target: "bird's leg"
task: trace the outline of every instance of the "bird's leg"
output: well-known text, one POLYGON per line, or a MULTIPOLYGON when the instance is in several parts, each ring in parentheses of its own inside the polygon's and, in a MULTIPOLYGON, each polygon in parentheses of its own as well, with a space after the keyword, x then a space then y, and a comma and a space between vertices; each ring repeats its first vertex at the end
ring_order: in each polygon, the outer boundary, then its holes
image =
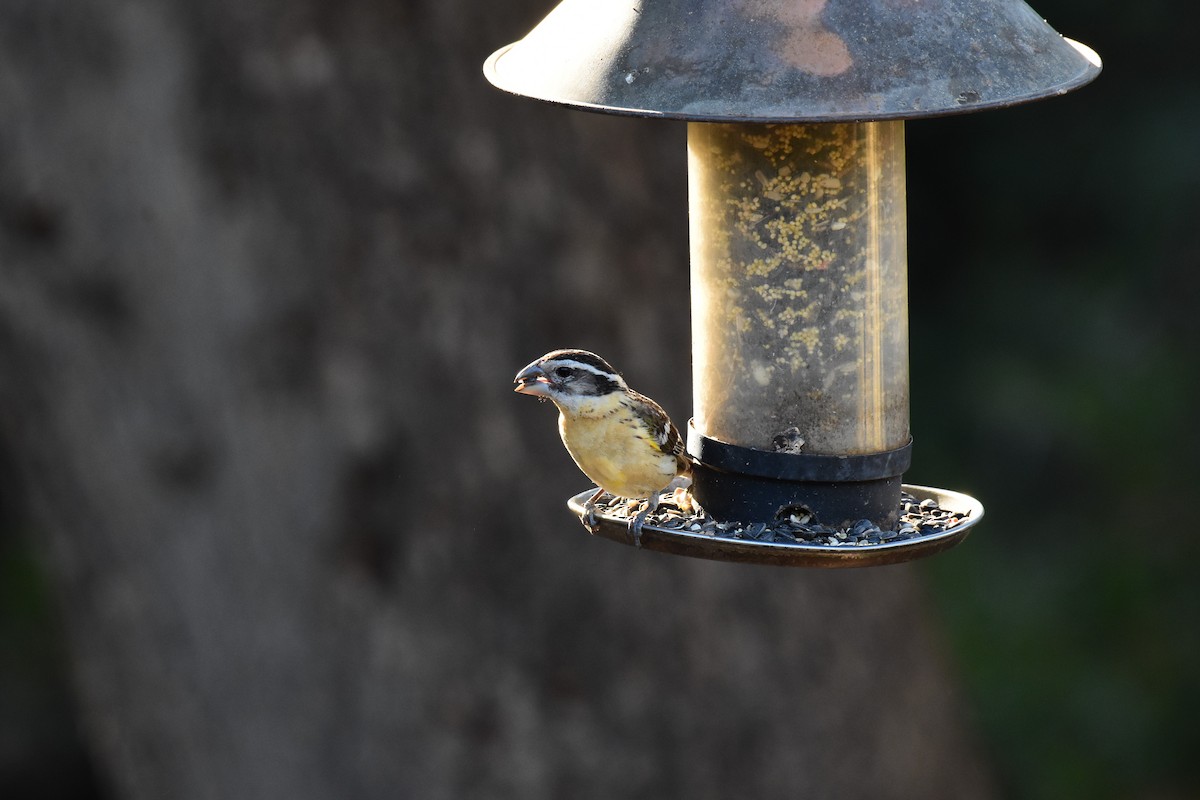
POLYGON ((666 492, 671 492, 678 489, 689 489, 694 482, 690 474, 684 474, 675 476, 663 491, 666 492))
POLYGON ((633 540, 634 547, 641 548, 641 536, 642 528, 648 515, 654 512, 659 505, 660 497, 660 493, 654 492, 646 502, 646 507, 635 517, 630 520, 628 528, 633 540))
POLYGON ((596 503, 605 491, 603 488, 598 488, 596 492, 584 503, 584 511, 581 517, 581 521, 586 528, 594 535, 599 526, 594 509, 596 503))

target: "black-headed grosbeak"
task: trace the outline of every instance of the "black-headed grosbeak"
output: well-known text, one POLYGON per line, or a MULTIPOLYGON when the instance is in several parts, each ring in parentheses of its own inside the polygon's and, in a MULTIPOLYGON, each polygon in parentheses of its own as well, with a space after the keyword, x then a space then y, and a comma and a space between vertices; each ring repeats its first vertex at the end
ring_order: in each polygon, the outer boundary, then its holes
POLYGON ((646 508, 628 523, 635 545, 640 546, 641 529, 647 516, 658 507, 660 493, 678 477, 691 471, 680 434, 663 409, 655 401, 631 389, 607 361, 589 351, 568 349, 552 351, 523 368, 515 377, 515 391, 552 401, 559 410, 559 430, 564 445, 580 469, 600 488, 585 504, 584 524, 595 530, 594 504, 604 492, 623 498, 646 501, 646 508))

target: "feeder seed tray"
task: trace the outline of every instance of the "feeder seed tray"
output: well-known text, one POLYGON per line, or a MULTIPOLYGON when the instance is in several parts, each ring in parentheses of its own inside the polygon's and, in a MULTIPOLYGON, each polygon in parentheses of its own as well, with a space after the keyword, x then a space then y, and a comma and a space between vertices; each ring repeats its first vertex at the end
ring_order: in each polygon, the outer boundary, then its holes
MULTIPOLYGON (((875 566, 899 563, 934 554, 958 544, 984 515, 982 503, 968 495, 943 489, 904 484, 906 516, 920 519, 910 532, 880 532, 878 543, 848 530, 822 532, 824 543, 785 533, 786 527, 773 531, 762 523, 716 523, 708 516, 684 516, 667 508, 667 498, 641 530, 641 547, 651 551, 717 560, 770 565, 835 568, 875 566), (671 515, 679 521, 680 527, 667 527, 653 523, 671 515)), ((613 512, 611 505, 596 505, 597 528, 594 535, 632 546, 633 540, 628 528, 628 516, 613 512)), ((593 488, 570 498, 567 505, 573 513, 582 518, 586 501, 594 492, 593 488)))

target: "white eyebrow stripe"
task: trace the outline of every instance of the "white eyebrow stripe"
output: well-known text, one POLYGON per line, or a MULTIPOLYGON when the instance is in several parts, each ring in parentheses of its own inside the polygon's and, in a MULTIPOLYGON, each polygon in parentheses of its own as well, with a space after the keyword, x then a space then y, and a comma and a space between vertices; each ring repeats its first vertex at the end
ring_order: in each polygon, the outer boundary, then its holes
POLYGON ((595 375, 624 384, 623 379, 618 374, 609 372, 588 364, 571 359, 556 359, 550 363, 590 372, 595 375))

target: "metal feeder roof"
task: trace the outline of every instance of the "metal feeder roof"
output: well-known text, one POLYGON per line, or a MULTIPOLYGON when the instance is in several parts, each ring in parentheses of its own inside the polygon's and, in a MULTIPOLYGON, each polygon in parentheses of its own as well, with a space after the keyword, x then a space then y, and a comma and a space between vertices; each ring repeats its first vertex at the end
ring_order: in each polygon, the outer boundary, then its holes
POLYGON ((1101 61, 1092 49, 1061 36, 1021 0, 620 0, 565 0, 523 39, 493 53, 484 66, 487 79, 502 90, 580 109, 619 114, 717 122, 778 122, 859 121, 929 117, 1007 106, 1061 94, 1090 82, 1100 73, 1101 61))

